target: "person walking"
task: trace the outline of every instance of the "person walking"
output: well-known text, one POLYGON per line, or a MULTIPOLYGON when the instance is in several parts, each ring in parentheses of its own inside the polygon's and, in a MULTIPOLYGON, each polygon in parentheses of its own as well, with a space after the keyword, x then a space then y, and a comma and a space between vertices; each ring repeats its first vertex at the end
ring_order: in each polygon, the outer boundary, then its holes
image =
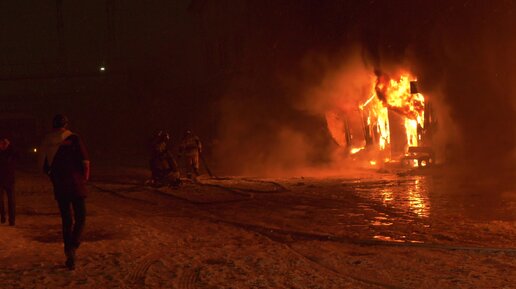
POLYGON ((87 195, 86 183, 90 175, 90 164, 88 155, 85 147, 80 137, 68 129, 69 123, 68 118, 62 114, 58 114, 53 119, 53 130, 46 135, 42 143, 42 166, 45 173, 49 176, 54 188, 54 196, 58 205, 62 221, 62 229, 64 248, 66 259, 65 265, 71 270, 75 269, 75 254, 80 245, 82 233, 84 229, 86 218, 86 212, 85 199, 87 195))

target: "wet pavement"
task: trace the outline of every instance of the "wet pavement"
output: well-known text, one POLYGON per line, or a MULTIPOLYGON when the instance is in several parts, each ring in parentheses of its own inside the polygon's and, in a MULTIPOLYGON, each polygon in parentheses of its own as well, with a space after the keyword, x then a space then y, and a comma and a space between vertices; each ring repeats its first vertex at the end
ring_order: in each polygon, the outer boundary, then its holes
MULTIPOLYGON (((291 179, 282 181, 288 190, 274 194, 254 192, 253 198, 238 203, 213 205, 217 208, 207 208, 220 218, 273 228, 368 241, 375 240, 394 242, 465 245, 478 246, 489 244, 505 247, 515 247, 512 239, 514 231, 488 227, 499 223, 514 222, 516 203, 510 191, 498 191, 494 188, 489 192, 483 192, 477 187, 456 183, 451 184, 448 179, 432 176, 411 176, 382 175, 374 179, 303 179, 298 181, 291 179)), ((232 187, 242 185, 242 180, 234 179, 232 187)), ((270 190, 274 189, 274 184, 270 184, 270 190)), ((241 191, 247 191, 244 186, 241 191)))
POLYGON ((70 284, 84 288, 148 288, 445 288, 513 288, 516 278, 512 273, 516 268, 516 200, 511 184, 439 175, 407 175, 368 173, 358 177, 300 177, 267 179, 263 178, 230 177, 215 179, 204 177, 197 184, 186 182, 181 188, 153 187, 145 186, 146 170, 120 170, 96 173, 89 186, 91 195, 88 199, 88 219, 77 271, 73 275, 63 269, 59 217, 48 180, 29 174, 21 177, 18 183, 19 216, 16 228, 0 227, 5 238, 0 239, 0 264, 5 270, 0 270, 0 280, 10 288, 50 288, 70 284))

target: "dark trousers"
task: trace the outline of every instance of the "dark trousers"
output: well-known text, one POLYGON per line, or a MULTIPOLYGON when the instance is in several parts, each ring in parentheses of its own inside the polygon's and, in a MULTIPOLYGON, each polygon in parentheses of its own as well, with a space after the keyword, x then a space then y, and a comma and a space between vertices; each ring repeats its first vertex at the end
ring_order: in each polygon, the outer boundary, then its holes
POLYGON ((71 200, 57 200, 59 207, 62 220, 62 231, 64 244, 65 248, 65 252, 71 249, 76 249, 80 246, 81 237, 85 224, 86 215, 85 200, 84 198, 75 198, 71 200), (73 210, 73 218, 72 215, 72 208, 73 210))
POLYGON ((186 158, 187 174, 188 177, 194 177, 199 176, 199 154, 197 153, 192 153, 190 154, 186 154, 186 158))
POLYGON ((14 190, 12 186, 3 186, 1 187, 0 188, 0 211, 1 219, 4 220, 6 219, 6 214, 4 202, 4 195, 7 194, 8 207, 9 217, 9 223, 14 225, 15 221, 15 201, 14 190))

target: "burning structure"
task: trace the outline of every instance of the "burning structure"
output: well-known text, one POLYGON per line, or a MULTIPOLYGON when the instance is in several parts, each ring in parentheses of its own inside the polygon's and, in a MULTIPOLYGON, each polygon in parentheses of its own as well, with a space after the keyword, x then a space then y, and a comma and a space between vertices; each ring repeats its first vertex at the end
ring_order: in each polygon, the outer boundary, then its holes
POLYGON ((435 162, 435 157, 432 148, 432 135, 437 123, 432 111, 431 103, 418 91, 417 79, 409 73, 401 73, 396 79, 378 71, 371 81, 370 91, 368 91, 369 98, 356 105, 354 111, 338 112, 333 111, 326 114, 326 118, 329 130, 336 141, 340 146, 345 148, 346 153, 355 160, 364 161, 374 166, 386 163, 395 163, 400 162, 402 166, 419 167, 427 167, 435 162))

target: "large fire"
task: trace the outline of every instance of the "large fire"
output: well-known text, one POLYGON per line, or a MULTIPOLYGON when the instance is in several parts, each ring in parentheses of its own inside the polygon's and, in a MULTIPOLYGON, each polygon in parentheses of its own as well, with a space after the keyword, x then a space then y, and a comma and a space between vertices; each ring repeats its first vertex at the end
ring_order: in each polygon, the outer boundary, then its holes
POLYGON ((376 97, 382 100, 382 104, 390 110, 397 112, 405 117, 405 126, 407 138, 407 145, 410 147, 418 146, 418 141, 420 140, 420 136, 418 132, 418 127, 424 128, 424 96, 420 93, 411 91, 411 82, 415 82, 417 80, 408 74, 404 74, 399 77, 399 80, 393 79, 386 80, 384 76, 378 78, 374 93, 376 97))
MULTIPOLYGON (((385 159, 390 157, 390 147, 392 139, 391 132, 391 125, 398 124, 404 127, 406 137, 405 144, 405 151, 412 147, 417 147, 421 145, 421 138, 424 127, 425 119, 425 99, 423 95, 418 92, 415 84, 416 78, 407 73, 403 73, 395 78, 391 78, 385 75, 381 75, 371 80, 369 98, 359 105, 358 108, 362 122, 362 127, 364 138, 364 142, 351 141, 352 137, 348 137, 348 141, 347 145, 350 153, 355 154, 363 150, 368 147, 376 148, 377 151, 381 152, 380 157, 385 159), (390 113, 396 114, 397 118, 389 118, 390 113), (396 123, 389 123, 395 119, 396 123)), ((342 147, 346 134, 353 135, 349 130, 344 133, 344 126, 341 125, 337 128, 334 123, 327 115, 327 124, 335 139, 336 130, 340 132, 342 136, 337 141, 342 147)), ((349 113, 343 118, 350 117, 349 113)))

